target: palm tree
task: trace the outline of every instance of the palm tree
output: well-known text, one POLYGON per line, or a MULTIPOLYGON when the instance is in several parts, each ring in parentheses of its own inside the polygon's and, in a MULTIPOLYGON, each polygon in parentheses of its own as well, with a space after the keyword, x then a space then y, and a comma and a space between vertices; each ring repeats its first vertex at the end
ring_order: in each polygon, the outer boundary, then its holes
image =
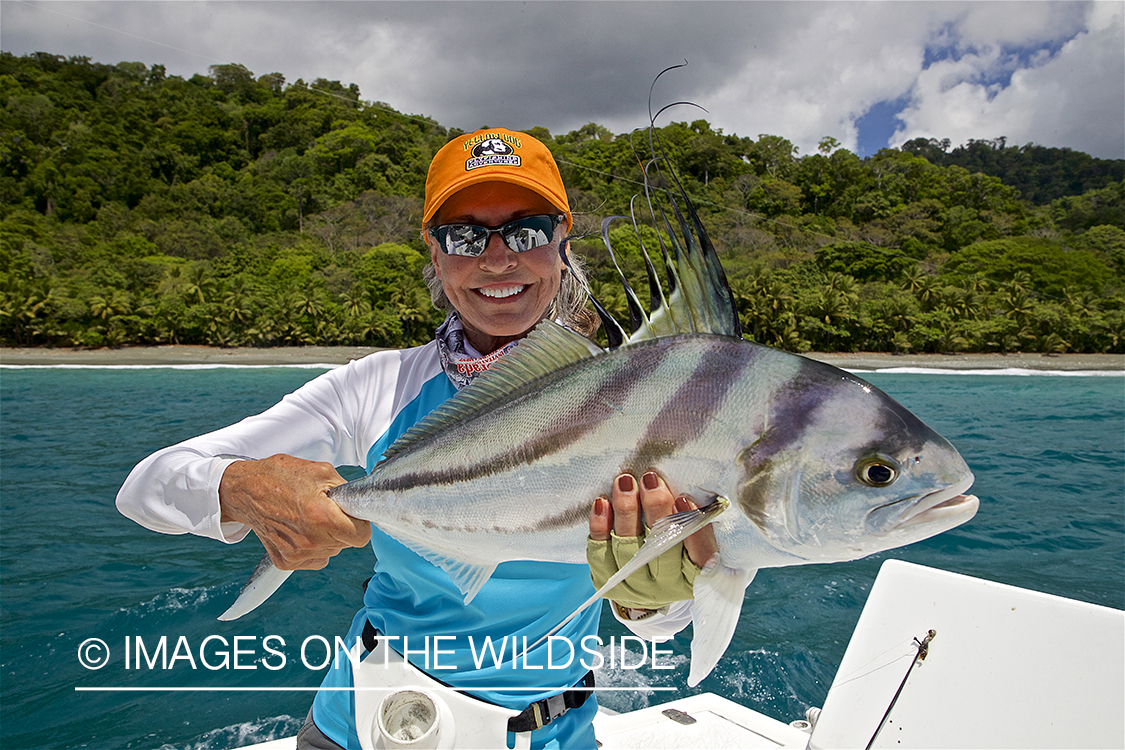
POLYGON ((920 279, 914 291, 914 294, 921 304, 923 311, 928 311, 933 309, 937 301, 939 293, 940 285, 938 279, 933 276, 927 275, 920 279))
POLYGON ((183 276, 184 280, 184 286, 182 292, 186 299, 193 299, 201 304, 206 303, 215 290, 216 283, 211 273, 210 265, 205 262, 199 262, 191 265, 183 276))
POLYGON ((1064 353, 1070 348, 1070 344, 1062 338, 1060 334, 1056 332, 1051 332, 1043 341, 1043 352, 1047 354, 1060 354, 1064 353))
POLYGON ((1005 316, 1011 318, 1021 325, 1025 324, 1034 312, 1034 303, 1023 287, 1013 282, 1011 283, 1002 300, 1005 316))
POLYGON ((916 263, 914 266, 905 272, 905 276, 902 285, 904 289, 912 294, 916 294, 921 287, 925 279, 932 277, 921 269, 916 263))
POLYGON ((53 304, 60 300, 62 295, 60 290, 52 286, 50 280, 45 278, 38 279, 20 278, 13 275, 8 277, 7 282, 0 290, 0 323, 5 331, 9 333, 16 344, 21 346, 33 343, 40 330, 47 332, 41 326, 42 318, 46 316, 53 304))
POLYGON ((107 322, 116 317, 127 315, 131 312, 131 296, 127 291, 119 289, 111 289, 105 294, 91 297, 89 301, 89 307, 91 314, 100 319, 107 322))
POLYGON ((365 292, 357 285, 350 290, 339 294, 338 297, 348 318, 357 318, 367 315, 371 309, 371 305, 365 292))
POLYGON ((747 282, 743 280, 736 282, 732 290, 747 332, 755 340, 763 342, 783 338, 780 334, 784 327, 783 316, 790 311, 794 298, 787 284, 767 273, 762 273, 747 282))
POLYGON ((309 287, 297 295, 296 306, 295 310, 298 315, 307 315, 315 320, 324 313, 326 299, 324 290, 318 287, 309 287))

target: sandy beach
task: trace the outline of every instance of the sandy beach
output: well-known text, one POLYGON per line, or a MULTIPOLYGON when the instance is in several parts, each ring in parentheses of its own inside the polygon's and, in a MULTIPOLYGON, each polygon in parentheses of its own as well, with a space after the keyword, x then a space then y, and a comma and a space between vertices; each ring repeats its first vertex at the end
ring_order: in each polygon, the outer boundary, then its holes
MULTIPOLYGON (((222 348, 168 345, 164 346, 90 350, 35 348, 0 348, 0 365, 80 365, 93 366, 154 365, 288 365, 343 364, 377 350, 365 347, 324 347, 222 348)), ((848 370, 872 370, 892 368, 914 368, 960 370, 992 370, 1015 369, 1050 371, 1125 371, 1125 354, 1066 354, 1062 355, 1008 354, 895 355, 882 353, 808 353, 808 357, 848 370)))

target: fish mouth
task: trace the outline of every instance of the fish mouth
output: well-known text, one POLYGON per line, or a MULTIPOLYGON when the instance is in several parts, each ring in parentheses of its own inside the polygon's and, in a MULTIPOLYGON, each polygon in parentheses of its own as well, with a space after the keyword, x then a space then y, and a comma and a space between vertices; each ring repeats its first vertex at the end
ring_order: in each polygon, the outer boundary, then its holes
POLYGON ((966 521, 974 515, 979 505, 979 500, 976 496, 963 494, 973 483, 975 478, 971 474, 964 479, 948 487, 919 496, 908 497, 873 509, 868 515, 867 526, 869 531, 878 536, 904 531, 916 526, 928 526, 953 520, 950 528, 966 521))

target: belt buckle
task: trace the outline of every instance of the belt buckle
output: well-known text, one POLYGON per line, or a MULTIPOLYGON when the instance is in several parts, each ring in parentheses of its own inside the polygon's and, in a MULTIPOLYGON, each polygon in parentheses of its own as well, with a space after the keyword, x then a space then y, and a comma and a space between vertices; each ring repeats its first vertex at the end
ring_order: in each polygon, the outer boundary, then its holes
POLYGON ((568 710, 563 692, 535 702, 531 706, 535 722, 535 729, 538 730, 549 724, 556 718, 564 714, 568 710))
POLYGON ((558 693, 545 699, 547 704, 548 714, 548 723, 564 713, 568 710, 565 698, 565 693, 558 693))

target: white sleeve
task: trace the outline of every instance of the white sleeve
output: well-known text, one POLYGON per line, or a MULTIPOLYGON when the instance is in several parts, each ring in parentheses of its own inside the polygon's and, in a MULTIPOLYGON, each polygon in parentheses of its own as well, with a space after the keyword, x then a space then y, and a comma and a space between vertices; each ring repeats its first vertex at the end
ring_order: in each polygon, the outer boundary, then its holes
POLYGON ((636 635, 645 640, 659 643, 669 640, 682 630, 692 621, 690 609, 692 601, 675 602, 659 609, 656 613, 637 620, 630 620, 621 616, 615 606, 611 603, 610 608, 615 618, 627 627, 636 635))
POLYGON ((229 542, 239 542, 250 530, 243 523, 221 522, 218 489, 224 470, 238 457, 257 459, 283 453, 310 460, 325 461, 337 466, 365 464, 364 444, 371 436, 359 434, 357 415, 371 415, 381 386, 396 379, 398 359, 393 357, 382 357, 378 368, 364 362, 379 356, 373 355, 317 377, 264 412, 208 434, 196 437, 152 454, 133 469, 117 495, 116 506, 121 513, 150 530, 172 534, 190 533, 229 542))

